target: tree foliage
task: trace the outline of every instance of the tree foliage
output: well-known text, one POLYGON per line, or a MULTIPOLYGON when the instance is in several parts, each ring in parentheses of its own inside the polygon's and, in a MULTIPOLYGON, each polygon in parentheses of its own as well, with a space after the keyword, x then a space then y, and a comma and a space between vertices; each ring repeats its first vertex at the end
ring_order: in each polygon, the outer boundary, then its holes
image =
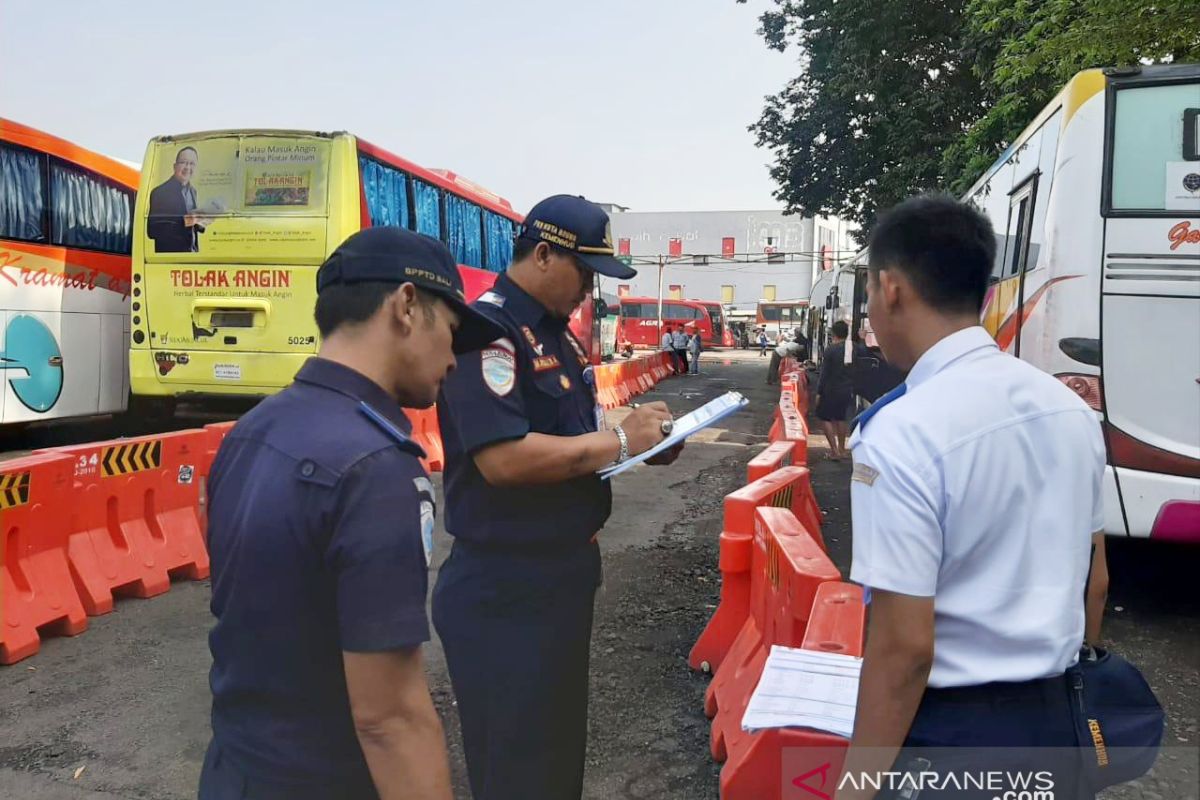
POLYGON ((839 215, 869 228, 877 212, 915 193, 933 189, 964 192, 1074 73, 1086 68, 1166 61, 1200 61, 1200 0, 778 0, 762 17, 760 31, 769 47, 798 52, 800 72, 779 94, 768 97, 760 120, 750 128, 776 158, 770 172, 778 185, 776 196, 794 213, 839 215))

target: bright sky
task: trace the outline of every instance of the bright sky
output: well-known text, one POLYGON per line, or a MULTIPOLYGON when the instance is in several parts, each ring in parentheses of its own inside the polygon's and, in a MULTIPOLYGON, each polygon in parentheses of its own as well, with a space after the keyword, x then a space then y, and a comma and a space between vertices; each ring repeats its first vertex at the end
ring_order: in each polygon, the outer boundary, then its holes
POLYGON ((746 126, 757 120, 765 95, 780 90, 797 69, 794 55, 769 51, 755 30, 769 0, 614 0, 598 3, 563 0, 212 0, 188 4, 146 0, 0 0, 0 25, 5 41, 0 77, 0 114, 114 156, 139 162, 152 135, 236 127, 348 130, 424 166, 448 168, 510 199, 519 212, 550 193, 569 192, 642 210, 739 210, 777 207, 766 165, 771 155, 756 148, 746 126))

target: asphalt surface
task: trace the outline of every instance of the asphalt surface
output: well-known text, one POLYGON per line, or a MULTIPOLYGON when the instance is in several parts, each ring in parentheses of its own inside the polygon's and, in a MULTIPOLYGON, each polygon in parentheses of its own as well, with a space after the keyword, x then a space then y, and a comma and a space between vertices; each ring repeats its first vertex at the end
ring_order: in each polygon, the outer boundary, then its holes
MULTIPOLYGON (((717 602, 720 580, 716 567, 723 495, 745 484, 745 463, 764 445, 777 392, 762 383, 767 361, 751 353, 706 354, 702 376, 670 379, 649 395, 682 413, 731 388, 747 394, 752 406, 722 422, 721 429, 689 444, 677 464, 664 468, 639 467, 615 479, 614 513, 601 537, 606 575, 598 596, 592 655, 590 734, 584 798, 716 800, 719 769, 708 757, 709 726, 701 711, 707 678, 688 669, 685 657, 717 602)), ((181 582, 157 599, 120 599, 113 614, 90 619, 90 629, 79 637, 46 639, 38 656, 0 670, 0 799, 142 798, 168 800, 192 798, 208 737, 208 584, 181 582)), ((1196 579, 1200 550, 1137 542, 1113 542, 1110 546, 1112 585, 1106 635, 1110 645, 1142 668, 1169 715, 1164 753, 1151 776, 1104 794, 1105 798, 1193 798, 1200 740, 1200 602, 1196 579)), ((826 461, 823 437, 814 434, 809 447, 814 489, 828 519, 823 534, 834 563, 847 573, 850 559, 849 464, 826 461)), ((426 646, 430 686, 446 725, 458 797, 468 797, 453 698, 438 642, 426 646)), ((434 571, 448 551, 448 536, 437 531, 434 571)))

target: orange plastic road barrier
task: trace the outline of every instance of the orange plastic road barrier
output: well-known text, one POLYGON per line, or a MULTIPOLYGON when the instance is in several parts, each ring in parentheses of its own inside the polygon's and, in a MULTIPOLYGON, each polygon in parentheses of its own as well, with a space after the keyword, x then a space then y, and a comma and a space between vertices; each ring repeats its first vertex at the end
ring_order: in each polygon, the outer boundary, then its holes
MULTIPOLYGON (((809 499, 812 494, 809 469, 799 466, 789 466, 776 471, 726 496, 724 503, 724 522, 719 544, 719 567, 722 574, 722 583, 718 607, 690 652, 688 662, 693 669, 717 671, 749 615, 751 594, 751 557, 754 533, 754 510, 761 505, 790 509, 804 523, 812 519, 811 509, 815 502, 809 499)), ((818 525, 810 532, 823 551, 824 544, 818 525)))
POLYGON ((598 400, 604 409, 609 410, 616 408, 621 404, 615 388, 615 378, 617 371, 617 365, 613 364, 597 366, 594 370, 598 400))
POLYGON ((809 412, 808 400, 809 396, 807 373, 801 370, 785 374, 781 380, 782 394, 790 397, 793 405, 802 416, 806 416, 809 412))
MULTIPOLYGON (((814 730, 788 728, 768 729, 752 734, 741 731, 740 718, 744 710, 739 711, 732 710, 738 724, 725 735, 724 742, 727 758, 720 775, 720 795, 723 800, 781 800, 785 797, 816 797, 807 787, 820 788, 822 771, 829 776, 828 789, 841 773, 848 739, 814 730), (783 794, 784 786, 796 786, 798 791, 788 795, 783 794)), ((862 656, 865 627, 865 608, 860 587, 838 582, 828 582, 820 584, 809 618, 803 648, 839 652, 856 656, 862 656)))
POLYGON ((0 521, 3 538, 0 550, 0 664, 10 664, 35 654, 40 648, 40 634, 76 635, 87 629, 86 613, 75 588, 67 556, 67 498, 71 493, 73 459, 48 452, 5 462, 0 469, 0 521))
POLYGON ((741 720, 752 693, 758 682, 771 645, 799 647, 803 641, 819 587, 826 582, 840 581, 841 574, 802 523, 787 509, 761 508, 756 511, 752 572, 753 588, 751 610, 728 655, 706 691, 705 713, 713 718, 711 745, 712 756, 719 761, 725 760, 728 744, 736 739, 741 729, 741 720))
POLYGON ((652 356, 645 356, 640 359, 641 364, 641 368, 650 389, 657 385, 658 381, 653 369, 654 360, 652 356))
POLYGON ((648 360, 644 357, 639 357, 633 362, 634 370, 634 378, 641 393, 647 392, 653 389, 654 383, 649 374, 648 367, 648 360))
POLYGON ((775 409, 774 419, 768 434, 768 441, 773 443, 785 441, 791 442, 794 452, 793 463, 806 464, 808 453, 808 428, 803 416, 795 409, 789 396, 784 394, 775 409))
POLYGON ((444 448, 441 436, 436 406, 425 409, 402 409, 412 424, 411 439, 425 450, 426 457, 422 461, 424 468, 430 473, 442 471, 445 463, 444 448))
POLYGON ((70 492, 68 556, 81 601, 91 615, 111 612, 113 592, 145 597, 160 593, 170 576, 199 580, 208 577, 210 568, 201 522, 199 466, 205 465, 211 434, 200 429, 54 449, 48 451, 73 457, 73 485, 70 492))
POLYGON ((751 483, 783 467, 793 465, 793 443, 786 441, 778 441, 770 444, 747 464, 747 483, 751 483))
POLYGON ((651 356, 656 381, 660 382, 671 374, 671 369, 667 366, 665 353, 659 352, 651 356))
POLYGON ((205 478, 210 475, 213 462, 222 442, 235 425, 237 421, 230 421, 221 423, 209 424, 204 427, 206 438, 206 457, 200 473, 205 478))

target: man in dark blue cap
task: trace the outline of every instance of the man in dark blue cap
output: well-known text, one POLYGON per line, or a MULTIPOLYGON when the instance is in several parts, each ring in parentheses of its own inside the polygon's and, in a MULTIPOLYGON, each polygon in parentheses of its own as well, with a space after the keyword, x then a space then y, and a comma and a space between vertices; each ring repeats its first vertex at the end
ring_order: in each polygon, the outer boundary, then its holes
POLYGON ((200 799, 451 799, 444 736, 426 682, 419 646, 430 638, 424 606, 436 500, 401 407, 429 408, 459 354, 475 349, 505 334, 503 329, 466 305, 455 261, 442 242, 391 226, 357 232, 334 251, 318 271, 315 318, 323 339, 319 355, 303 365, 293 384, 243 417, 226 438, 216 459, 209 485, 209 534, 215 626, 210 635, 213 736, 200 779, 200 799))
MULTIPOLYGON (((611 512, 611 488, 597 477, 596 470, 642 452, 661 441, 671 414, 664 403, 648 403, 634 410, 619 426, 605 431, 586 351, 570 332, 566 319, 581 302, 590 301, 596 273, 626 280, 637 273, 614 257, 608 217, 601 208, 580 197, 558 195, 540 202, 531 210, 515 243, 514 262, 475 306, 504 326, 505 334, 480 352, 462 356, 439 401, 439 420, 446 452, 447 531, 455 537, 452 553, 440 570, 434 593, 433 618, 444 648, 458 704, 474 800, 566 800, 581 796, 587 725, 588 670, 594 596, 601 574, 597 535, 611 512)), ((676 449, 658 462, 669 463, 678 454, 676 449)))

